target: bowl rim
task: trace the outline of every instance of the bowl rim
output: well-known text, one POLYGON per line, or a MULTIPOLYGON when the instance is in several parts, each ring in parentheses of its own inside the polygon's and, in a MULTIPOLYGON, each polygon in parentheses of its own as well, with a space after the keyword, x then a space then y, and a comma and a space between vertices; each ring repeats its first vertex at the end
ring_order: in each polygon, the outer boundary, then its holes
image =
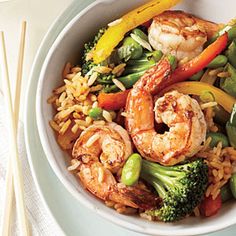
MULTIPOLYGON (((42 91, 43 83, 47 67, 51 59, 52 54, 73 25, 84 15, 90 10, 100 4, 111 3, 116 0, 96 0, 81 11, 69 22, 59 34, 48 52, 43 64, 40 74, 37 86, 36 99, 36 107, 35 105, 37 127, 40 139, 44 152, 51 167, 57 177, 66 188, 72 195, 76 199, 88 208, 94 211, 107 220, 113 223, 133 231, 153 235, 157 235, 155 234, 166 236, 173 235, 172 229, 170 224, 167 224, 168 228, 166 229, 161 229, 150 227, 143 227, 136 224, 125 221, 116 216, 104 211, 104 210, 97 207, 76 190, 62 174, 61 176, 61 171, 54 158, 53 154, 52 149, 47 140, 49 139, 45 127, 45 123, 43 122, 42 109, 42 102, 43 100, 41 95, 42 91)), ((231 218, 231 219, 216 225, 205 225, 201 228, 202 229, 198 228, 197 232, 193 232, 194 227, 186 229, 182 228, 175 228, 175 236, 181 236, 196 235, 210 233, 221 230, 236 224, 236 219, 231 218)))

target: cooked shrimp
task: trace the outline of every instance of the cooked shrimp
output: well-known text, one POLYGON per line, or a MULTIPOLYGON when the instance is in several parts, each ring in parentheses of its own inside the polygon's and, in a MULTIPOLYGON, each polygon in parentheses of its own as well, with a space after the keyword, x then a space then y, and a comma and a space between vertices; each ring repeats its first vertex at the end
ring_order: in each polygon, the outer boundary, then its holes
MULTIPOLYGON (((158 98, 154 108, 153 99, 153 93, 155 93, 155 86, 158 86, 158 83, 154 84, 157 77, 149 75, 151 76, 143 76, 135 85, 128 95, 126 106, 126 112, 128 115, 126 118, 126 127, 129 132, 136 147, 141 155, 146 159, 166 165, 173 165, 189 157, 191 157, 198 152, 201 144, 204 140, 206 135, 206 124, 203 113, 198 102, 189 96, 175 91, 167 93, 162 97, 158 98), (157 124, 165 123, 169 128, 169 130, 162 134, 156 132, 154 126, 154 113, 157 124)), ((162 72, 162 76, 166 76, 166 71, 164 74, 161 67, 164 63, 160 64, 159 72, 162 72)))
POLYGON ((203 45, 207 40, 208 36, 212 36, 214 31, 215 32, 219 29, 219 25, 208 21, 203 20, 181 11, 165 11, 165 12, 155 17, 149 29, 149 41, 153 48, 157 50, 161 50, 165 54, 171 54, 177 57, 178 61, 179 60, 186 58, 190 60, 199 54, 203 49, 203 45))
POLYGON ((116 174, 120 168, 122 168, 127 158, 132 152, 131 142, 126 130, 125 130, 120 126, 114 123, 110 123, 104 126, 98 125, 92 125, 84 131, 76 142, 73 148, 72 156, 81 162, 78 175, 82 183, 92 194, 105 201, 111 201, 135 208, 148 209, 156 207, 158 199, 155 195, 148 191, 142 189, 137 186, 133 187, 128 187, 118 182, 113 174, 116 174))

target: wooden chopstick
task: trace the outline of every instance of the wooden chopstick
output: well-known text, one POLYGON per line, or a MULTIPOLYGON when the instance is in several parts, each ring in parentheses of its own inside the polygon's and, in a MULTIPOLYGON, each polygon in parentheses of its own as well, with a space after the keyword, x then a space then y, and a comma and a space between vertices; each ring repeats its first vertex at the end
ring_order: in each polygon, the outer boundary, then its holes
POLYGON ((11 157, 9 161, 8 169, 7 174, 7 186, 4 216, 2 235, 7 236, 10 234, 10 225, 12 205, 13 195, 13 185, 12 176, 13 176, 17 210, 19 218, 20 227, 22 235, 29 235, 29 231, 25 208, 24 198, 23 193, 23 186, 21 165, 18 154, 17 141, 17 132, 18 122, 20 103, 20 95, 23 63, 25 42, 26 22, 22 22, 22 29, 20 47, 18 60, 17 79, 14 108, 15 108, 15 112, 13 114, 12 99, 10 91, 10 86, 8 68, 7 63, 5 43, 4 36, 3 32, 0 33, 1 37, 0 54, 1 52, 1 71, 3 82, 3 90, 7 104, 7 110, 10 129, 10 143, 11 157))

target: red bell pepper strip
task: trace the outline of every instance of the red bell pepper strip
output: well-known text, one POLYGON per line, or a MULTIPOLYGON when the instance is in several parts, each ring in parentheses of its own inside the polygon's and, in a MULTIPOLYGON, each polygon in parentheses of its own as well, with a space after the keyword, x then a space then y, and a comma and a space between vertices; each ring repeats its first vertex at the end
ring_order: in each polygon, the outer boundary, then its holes
POLYGON ((103 108, 107 110, 118 110, 123 107, 125 106, 127 97, 130 90, 128 90, 124 91, 115 93, 101 93, 98 95, 98 99, 99 107, 103 108))
POLYGON ((174 83, 183 81, 205 68, 212 60, 226 48, 228 40, 228 34, 226 33, 222 35, 216 40, 216 41, 211 44, 199 55, 188 62, 177 68, 176 69, 172 75, 172 76, 171 80, 167 82, 168 84, 169 85, 174 83))
MULTIPOLYGON (((216 41, 209 45, 202 53, 185 64, 178 67, 168 79, 161 77, 162 81, 156 81, 159 85, 158 91, 155 92, 158 93, 163 89, 175 83, 187 80, 190 77, 206 67, 214 58, 224 50, 227 45, 228 39, 228 34, 226 33, 219 37, 216 41)), ((121 108, 125 107, 128 91, 123 91, 125 92, 111 93, 108 94, 104 93, 99 94, 98 98, 99 106, 105 109, 110 110, 117 110, 121 108)))
POLYGON ((200 205, 200 211, 202 215, 208 217, 214 215, 218 212, 222 205, 222 201, 220 193, 214 201, 211 196, 209 197, 205 197, 205 198, 200 205))

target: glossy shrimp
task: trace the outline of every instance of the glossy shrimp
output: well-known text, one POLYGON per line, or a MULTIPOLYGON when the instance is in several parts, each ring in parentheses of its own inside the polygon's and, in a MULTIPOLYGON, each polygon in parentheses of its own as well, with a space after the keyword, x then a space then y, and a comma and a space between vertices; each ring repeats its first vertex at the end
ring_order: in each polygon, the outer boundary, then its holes
POLYGON ((149 29, 149 41, 153 48, 157 50, 161 50, 165 54, 171 54, 177 57, 178 61, 179 60, 186 58, 190 60, 199 54, 203 50, 203 46, 208 37, 214 36, 212 35, 219 30, 219 25, 208 21, 203 20, 181 11, 167 11, 155 17, 149 29))
POLYGON ((138 81, 130 92, 127 99, 126 108, 127 117, 126 118, 126 127, 130 134, 134 144, 142 156, 146 159, 166 165, 173 165, 184 160, 186 157, 191 157, 198 152, 201 144, 204 140, 206 135, 206 124, 203 113, 198 102, 189 96, 175 91, 167 93, 164 96, 157 99, 154 107, 153 96, 158 88, 158 81, 162 81, 169 78, 170 74, 170 70, 167 62, 164 58, 159 64, 154 75, 147 73, 138 81), (165 123, 170 129, 162 134, 155 131, 154 116, 157 124, 165 123))
POLYGON ((125 130, 120 126, 115 123, 110 123, 106 125, 92 125, 83 132, 73 147, 72 156, 80 161, 79 170, 78 175, 82 183, 92 194, 105 201, 111 201, 135 208, 147 209, 151 209, 156 207, 158 203, 158 199, 157 196, 146 190, 142 189, 137 186, 127 187, 116 180, 115 176, 118 170, 122 168, 127 158, 132 152, 131 142, 126 130, 125 130))

